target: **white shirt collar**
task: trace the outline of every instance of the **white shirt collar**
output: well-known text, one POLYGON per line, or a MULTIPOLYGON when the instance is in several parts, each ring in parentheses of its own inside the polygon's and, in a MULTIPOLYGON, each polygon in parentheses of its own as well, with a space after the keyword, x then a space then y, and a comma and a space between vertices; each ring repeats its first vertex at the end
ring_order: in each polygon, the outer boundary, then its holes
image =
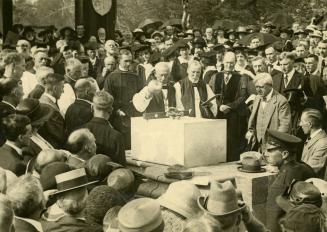
POLYGON ((273 90, 272 88, 270 92, 266 97, 266 101, 268 101, 272 98, 273 90))
POLYGON ((14 109, 16 110, 16 107, 10 103, 4 100, 2 100, 2 102, 10 106, 14 109))
POLYGON ((56 101, 56 98, 51 95, 47 93, 44 93, 44 95, 48 97, 53 103, 56 103, 57 99, 56 101))
POLYGON ((40 222, 37 221, 32 219, 24 218, 16 216, 15 217, 15 218, 28 222, 30 224, 35 227, 35 230, 36 228, 39 232, 43 232, 43 230, 40 222))
POLYGON ((295 71, 294 67, 288 74, 287 72, 288 83, 290 81, 293 76, 295 72, 295 71))
POLYGON ((14 149, 21 157, 22 155, 22 149, 18 147, 14 144, 14 142, 8 140, 4 143, 14 149))
POLYGON ((310 137, 311 139, 318 135, 322 130, 323 129, 320 129, 316 131, 311 134, 310 137))

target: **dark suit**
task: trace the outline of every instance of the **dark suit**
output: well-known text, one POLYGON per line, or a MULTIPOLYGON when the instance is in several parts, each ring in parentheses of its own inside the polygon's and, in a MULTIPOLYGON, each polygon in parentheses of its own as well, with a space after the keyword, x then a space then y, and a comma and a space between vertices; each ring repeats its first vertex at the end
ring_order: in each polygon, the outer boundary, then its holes
POLYGON ((38 133, 46 140, 56 149, 63 148, 66 142, 65 129, 65 123, 64 119, 59 110, 58 106, 48 97, 44 94, 43 94, 40 99, 41 103, 49 105, 53 109, 53 113, 49 120, 40 128, 39 127, 38 133))
POLYGON ((6 144, 5 144, 1 147, 0 148, 0 167, 11 171, 17 175, 18 176, 22 175, 25 173, 26 167, 25 162, 24 164, 23 156, 18 154, 16 150, 6 144))
POLYGON ((104 154, 110 157, 113 161, 124 165, 126 164, 126 160, 124 147, 122 134, 115 130, 106 119, 93 117, 84 127, 88 128, 92 132, 95 137, 97 146, 96 154, 104 154))
POLYGON ((28 98, 39 99, 40 99, 40 98, 43 94, 45 92, 45 88, 42 85, 38 84, 37 84, 35 88, 29 93, 28 98))
POLYGON ((79 128, 83 125, 90 121, 93 118, 92 105, 88 102, 84 100, 80 99, 76 99, 74 103, 69 106, 67 110, 65 115, 65 119, 67 135, 68 135, 73 131, 79 128))
POLYGON ((39 232, 37 228, 36 228, 31 224, 26 221, 23 220, 19 218, 15 218, 14 224, 15 232, 39 232))
POLYGON ((215 94, 221 94, 221 97, 217 99, 217 103, 218 111, 217 118, 222 119, 227 119, 227 161, 232 161, 239 160, 239 154, 243 150, 246 143, 244 140, 246 129, 247 131, 246 117, 248 112, 246 108, 245 101, 247 94, 247 83, 248 81, 246 77, 242 76, 238 72, 233 72, 227 84, 225 84, 224 77, 224 72, 219 72, 211 78, 209 84, 215 94), (218 109, 222 105, 226 105, 232 108, 229 113, 225 114, 218 109))
POLYGON ((289 81, 287 85, 288 86, 285 86, 284 81, 284 75, 282 72, 278 72, 276 75, 272 75, 273 83, 273 88, 278 92, 285 96, 287 95, 283 92, 288 89, 293 89, 293 88, 297 89, 301 89, 308 95, 310 95, 310 87, 309 80, 306 78, 300 73, 296 71, 295 71, 292 77, 289 81))
POLYGON ((89 69, 89 75, 95 79, 96 79, 98 75, 102 73, 102 71, 104 64, 103 60, 102 60, 97 57, 96 58, 94 65, 93 65, 91 61, 90 60, 89 69))
POLYGON ((277 232, 281 231, 279 227, 278 220, 282 217, 284 213, 281 208, 277 205, 276 201, 276 197, 283 194, 290 184, 293 179, 300 181, 304 181, 308 179, 316 176, 312 168, 308 165, 302 162, 290 161, 289 163, 283 164, 276 178, 273 183, 269 187, 268 191, 267 204, 267 217, 266 224, 267 222, 267 227, 270 231, 277 232))
POLYGON ((73 216, 68 215, 63 217, 56 221, 51 222, 45 221, 41 222, 45 232, 88 232, 101 231, 99 227, 97 227, 98 229, 94 226, 90 225, 84 220, 74 218, 73 216))

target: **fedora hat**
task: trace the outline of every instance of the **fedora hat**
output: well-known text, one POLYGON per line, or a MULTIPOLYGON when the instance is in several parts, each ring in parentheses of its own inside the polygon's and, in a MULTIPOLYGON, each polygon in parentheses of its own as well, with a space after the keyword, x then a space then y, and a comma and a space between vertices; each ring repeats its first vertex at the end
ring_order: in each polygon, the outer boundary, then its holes
POLYGON ((261 167, 261 165, 260 160, 258 158, 254 157, 247 156, 249 157, 244 157, 241 161, 242 166, 238 167, 237 169, 242 172, 251 173, 257 173, 264 172, 267 170, 261 167))
POLYGON ((205 212, 211 215, 216 216, 225 216, 233 214, 238 213, 245 209, 245 205, 240 206, 238 203, 236 191, 231 181, 227 181, 223 183, 216 181, 211 181, 211 185, 209 195, 205 197, 200 196, 198 199, 198 204, 200 208, 205 212))
POLYGON ((276 198, 276 202, 278 206, 286 212, 287 212, 296 206, 304 204, 310 204, 314 205, 318 207, 321 207, 322 203, 321 193, 318 188, 311 183, 310 183, 303 181, 299 181, 293 180, 290 185, 284 193, 276 198))
POLYGON ((155 231, 163 225, 163 220, 161 212, 159 203, 153 199, 147 198, 141 198, 129 202, 121 208, 118 214, 118 227, 121 232, 148 232, 155 231))
POLYGON ((168 209, 181 215, 186 218, 190 218, 200 212, 201 210, 197 204, 197 200, 201 195, 200 190, 194 185, 188 182, 180 181, 182 182, 176 182, 170 184, 166 192, 160 197, 158 199, 159 204, 164 207, 168 209))
POLYGON ((17 113, 25 115, 29 117, 31 121, 32 126, 39 125, 46 121, 52 116, 53 112, 53 111, 50 106, 41 103, 36 99, 27 98, 22 100, 21 100, 19 104, 17 105, 16 110, 17 113))
POLYGON ((54 192, 50 195, 55 195, 83 187, 99 182, 100 181, 96 181, 88 182, 88 181, 85 169, 84 168, 80 168, 74 170, 57 175, 55 177, 56 182, 57 186, 57 191, 54 192))

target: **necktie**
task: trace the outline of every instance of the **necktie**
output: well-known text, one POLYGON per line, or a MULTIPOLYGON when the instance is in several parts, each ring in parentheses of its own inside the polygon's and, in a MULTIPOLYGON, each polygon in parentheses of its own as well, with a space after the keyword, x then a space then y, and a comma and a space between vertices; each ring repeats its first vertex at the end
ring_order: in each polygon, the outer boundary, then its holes
POLYGON ((192 87, 198 87, 200 85, 197 83, 192 83, 192 87))
POLYGON ((284 82, 284 86, 286 87, 288 83, 288 79, 287 74, 284 74, 284 78, 283 76, 284 82))
POLYGON ((229 73, 225 73, 224 79, 225 83, 226 84, 227 84, 230 78, 229 74, 230 75, 229 73))
POLYGON ((305 142, 306 145, 311 139, 310 135, 305 142))

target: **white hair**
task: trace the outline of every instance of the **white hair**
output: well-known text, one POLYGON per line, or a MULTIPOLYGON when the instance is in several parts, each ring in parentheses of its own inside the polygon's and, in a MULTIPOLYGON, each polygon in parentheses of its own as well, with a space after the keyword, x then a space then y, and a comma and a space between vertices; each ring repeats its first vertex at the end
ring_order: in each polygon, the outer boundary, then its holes
POLYGON ((255 84, 259 82, 260 83, 264 85, 268 85, 272 86, 273 85, 273 81, 271 75, 268 73, 261 73, 257 74, 254 80, 254 82, 255 84))
POLYGON ((154 68, 155 68, 156 71, 164 69, 169 70, 169 66, 167 62, 160 62, 156 64, 154 68))

